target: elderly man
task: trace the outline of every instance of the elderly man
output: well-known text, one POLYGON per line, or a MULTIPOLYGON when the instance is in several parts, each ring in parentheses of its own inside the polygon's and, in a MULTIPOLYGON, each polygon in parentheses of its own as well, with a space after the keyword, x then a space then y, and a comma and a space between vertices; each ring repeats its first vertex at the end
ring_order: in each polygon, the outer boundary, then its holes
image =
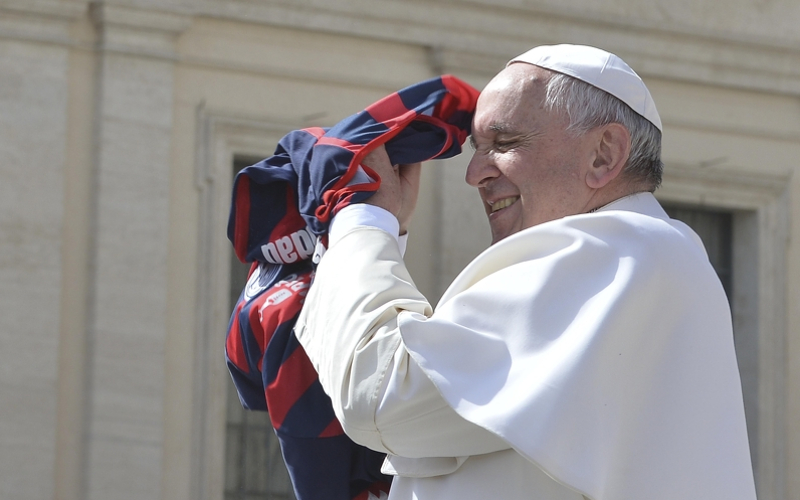
POLYGON ((473 123, 472 140, 475 152, 466 172, 467 182, 478 189, 490 221, 493 244, 456 278, 434 311, 412 282, 401 257, 404 234, 416 201, 420 165, 392 166, 380 149, 363 161, 381 175, 383 185, 368 203, 346 207, 333 220, 329 244, 295 329, 346 431, 356 442, 388 454, 383 470, 394 475, 390 499, 446 499, 753 500, 755 496, 728 303, 698 237, 683 223, 669 219, 652 194, 661 180, 660 142, 661 122, 650 95, 640 78, 617 56, 588 46, 539 46, 511 61, 482 91, 473 123))

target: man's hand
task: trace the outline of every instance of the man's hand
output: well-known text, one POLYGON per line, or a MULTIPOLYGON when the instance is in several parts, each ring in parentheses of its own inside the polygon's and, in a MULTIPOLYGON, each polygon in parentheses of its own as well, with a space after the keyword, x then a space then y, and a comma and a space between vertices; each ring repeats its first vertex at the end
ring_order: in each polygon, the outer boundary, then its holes
POLYGON ((379 190, 364 202, 386 209, 398 218, 400 226, 400 235, 405 234, 416 206, 419 190, 421 167, 420 163, 405 165, 392 165, 383 145, 381 145, 366 156, 361 163, 373 170, 381 177, 381 184, 379 190))

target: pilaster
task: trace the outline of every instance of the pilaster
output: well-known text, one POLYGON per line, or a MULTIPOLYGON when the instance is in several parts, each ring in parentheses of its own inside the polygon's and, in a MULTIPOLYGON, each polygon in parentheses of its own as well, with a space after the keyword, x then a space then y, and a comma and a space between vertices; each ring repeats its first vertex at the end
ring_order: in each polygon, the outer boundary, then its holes
POLYGON ((90 360, 85 499, 135 499, 160 497, 163 445, 168 234, 169 180, 174 94, 174 44, 180 33, 191 25, 191 15, 172 9, 168 10, 150 5, 95 3, 91 12, 99 35, 95 131, 94 226, 92 252, 89 334, 90 360))
POLYGON ((61 313, 60 304, 64 273, 61 256, 64 224, 65 154, 69 101, 69 34, 72 22, 79 16, 82 2, 66 1, 21 2, 3 0, 0 4, 0 169, 0 326, 0 472, 0 498, 52 498, 55 490, 57 403, 61 313))

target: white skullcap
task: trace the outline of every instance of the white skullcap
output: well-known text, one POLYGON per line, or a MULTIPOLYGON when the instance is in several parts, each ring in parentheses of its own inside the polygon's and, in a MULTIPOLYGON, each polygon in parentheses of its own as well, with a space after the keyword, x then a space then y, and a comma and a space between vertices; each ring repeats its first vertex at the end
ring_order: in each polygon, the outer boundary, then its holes
POLYGON ((615 55, 594 47, 579 45, 562 44, 549 46, 538 46, 509 61, 508 65, 517 62, 527 63, 571 76, 594 86, 618 98, 662 131, 662 123, 650 93, 641 78, 621 59, 615 55))

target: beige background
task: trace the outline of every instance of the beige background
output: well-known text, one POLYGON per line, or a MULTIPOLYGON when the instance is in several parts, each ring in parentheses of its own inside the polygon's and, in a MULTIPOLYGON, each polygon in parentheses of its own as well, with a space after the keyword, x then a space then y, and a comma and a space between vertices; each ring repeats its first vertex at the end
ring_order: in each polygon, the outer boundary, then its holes
MULTIPOLYGON (((800 6, 795 0, 125 0, 0 0, 0 498, 18 500, 221 499, 226 383, 222 344, 228 317, 229 246, 225 233, 233 155, 267 156, 282 133, 301 126, 330 125, 400 87, 447 71, 481 87, 512 57, 537 44, 566 42, 596 44, 620 55, 646 79, 664 120, 665 181, 659 199, 734 211, 734 306, 760 500, 800 499, 800 114, 800 6)), ((488 229, 475 194, 463 182, 466 156, 428 166, 409 253, 410 267, 421 289, 435 301, 455 274, 488 243, 488 229)))

